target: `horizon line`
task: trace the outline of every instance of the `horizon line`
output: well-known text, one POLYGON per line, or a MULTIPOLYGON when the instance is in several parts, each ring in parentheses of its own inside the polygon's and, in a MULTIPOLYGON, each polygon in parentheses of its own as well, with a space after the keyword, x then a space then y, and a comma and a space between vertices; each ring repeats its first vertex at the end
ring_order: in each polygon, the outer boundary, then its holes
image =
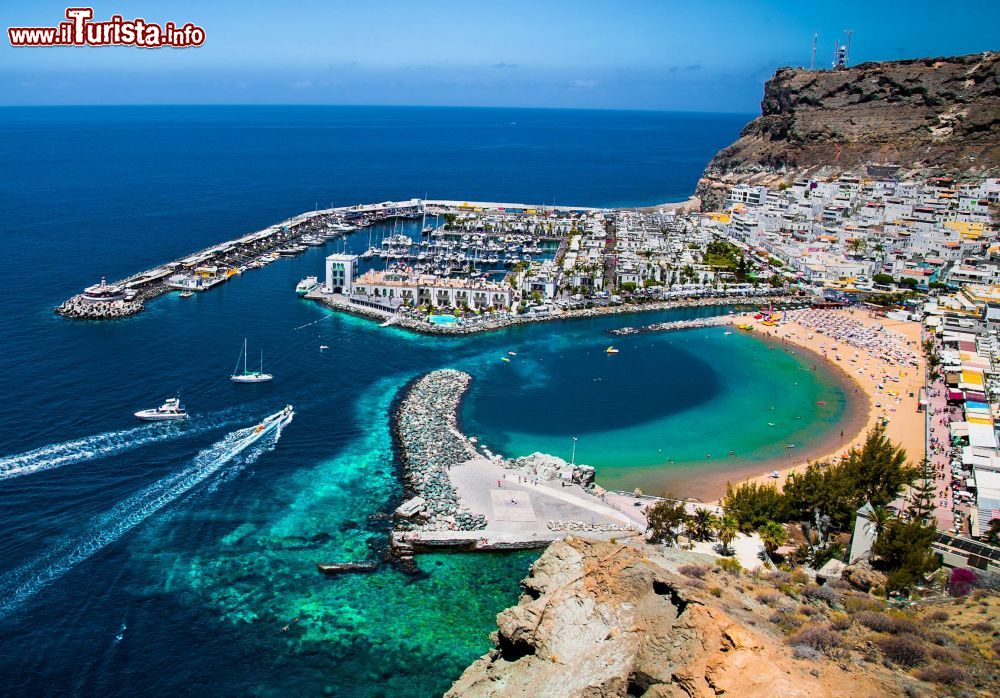
POLYGON ((454 109, 470 109, 497 110, 512 109, 530 111, 592 111, 654 113, 675 113, 708 115, 745 116, 750 115, 755 118, 761 112, 733 111, 712 111, 704 110, 610 107, 521 106, 513 105, 457 105, 353 103, 306 103, 284 102, 203 102, 185 103, 175 102, 117 103, 46 103, 0 104, 0 109, 53 108, 103 108, 126 107, 307 107, 326 108, 333 107, 356 108, 454 109))

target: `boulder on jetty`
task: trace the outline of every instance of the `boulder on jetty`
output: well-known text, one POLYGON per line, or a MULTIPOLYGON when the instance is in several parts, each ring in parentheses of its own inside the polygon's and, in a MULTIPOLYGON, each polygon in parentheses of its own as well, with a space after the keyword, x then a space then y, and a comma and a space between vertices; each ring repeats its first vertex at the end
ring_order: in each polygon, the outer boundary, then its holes
POLYGON ((94 301, 86 300, 79 296, 74 296, 66 301, 56 308, 55 312, 65 317, 77 319, 112 319, 129 317, 142 311, 144 306, 142 302, 138 300, 129 301, 121 299, 109 301, 94 301))
POLYGON ((404 482, 411 499, 402 506, 413 503, 413 496, 425 500, 410 522, 400 524, 410 529, 471 531, 485 529, 487 522, 484 516, 473 513, 461 505, 448 474, 449 469, 479 456, 457 428, 457 409, 471 379, 467 373, 446 369, 427 374, 412 385, 400 405, 395 419, 395 432, 400 445, 404 471, 404 482))
POLYGON ((580 485, 586 488, 593 485, 595 477, 595 470, 592 466, 569 463, 558 457, 537 452, 529 455, 504 461, 503 466, 527 477, 541 481, 560 480, 580 485))

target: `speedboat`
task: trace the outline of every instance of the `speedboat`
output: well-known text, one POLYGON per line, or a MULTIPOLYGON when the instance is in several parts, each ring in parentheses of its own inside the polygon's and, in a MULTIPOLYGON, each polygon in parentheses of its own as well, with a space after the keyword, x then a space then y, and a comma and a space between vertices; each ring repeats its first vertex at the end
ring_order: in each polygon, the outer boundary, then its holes
POLYGON ((188 415, 183 405, 180 404, 179 398, 170 398, 165 401, 164 404, 157 408, 138 411, 134 415, 139 419, 145 421, 160 421, 183 420, 188 419, 188 415))
POLYGON ((619 353, 619 350, 613 347, 614 346, 609 346, 605 351, 605 353, 610 354, 615 354, 619 353))

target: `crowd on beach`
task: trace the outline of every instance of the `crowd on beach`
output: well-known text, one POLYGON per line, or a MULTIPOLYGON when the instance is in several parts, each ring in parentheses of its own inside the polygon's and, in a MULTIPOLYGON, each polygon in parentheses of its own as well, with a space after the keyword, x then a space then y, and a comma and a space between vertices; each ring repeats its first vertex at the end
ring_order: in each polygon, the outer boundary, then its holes
POLYGON ((821 309, 792 310, 788 314, 788 319, 819 334, 867 352, 892 366, 919 366, 919 357, 915 352, 907 347, 907 339, 879 325, 867 325, 842 313, 821 309))

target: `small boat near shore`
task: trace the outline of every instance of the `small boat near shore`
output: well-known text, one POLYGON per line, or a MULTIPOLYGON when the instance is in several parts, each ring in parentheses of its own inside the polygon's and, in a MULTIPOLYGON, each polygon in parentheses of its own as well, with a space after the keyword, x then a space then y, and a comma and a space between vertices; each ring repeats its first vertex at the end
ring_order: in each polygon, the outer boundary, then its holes
POLYGON ((619 350, 612 346, 609 346, 605 351, 606 354, 615 354, 619 353, 619 350))
POLYGON ((144 421, 167 421, 184 420, 188 419, 188 414, 178 398, 169 398, 159 407, 145 410, 141 410, 135 413, 135 417, 144 421))

